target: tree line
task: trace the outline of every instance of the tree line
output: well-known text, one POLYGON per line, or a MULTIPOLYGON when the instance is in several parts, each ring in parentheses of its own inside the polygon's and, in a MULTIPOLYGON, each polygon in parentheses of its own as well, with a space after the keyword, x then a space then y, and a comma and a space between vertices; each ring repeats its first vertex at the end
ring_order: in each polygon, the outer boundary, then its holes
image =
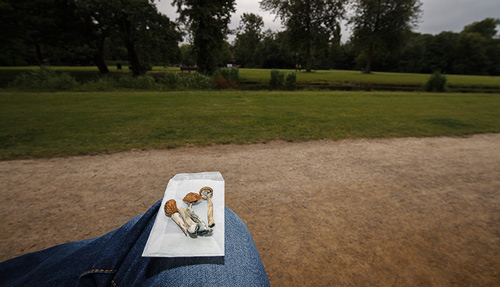
MULTIPOLYGON (((372 48, 370 56, 364 45, 358 44, 359 34, 354 34, 346 43, 326 38, 317 38, 311 56, 311 69, 318 69, 361 70, 367 72, 371 70, 416 73, 429 73, 438 72, 450 74, 500 75, 500 40, 497 36, 496 28, 500 21, 496 19, 488 18, 465 26, 460 33, 445 31, 435 35, 410 32, 405 35, 398 47, 390 49, 384 49, 372 48)), ((240 26, 234 42, 233 51, 235 62, 249 68, 280 68, 294 69, 299 62, 305 68, 306 59, 304 54, 296 52, 296 39, 293 34, 286 30, 278 32, 262 31, 262 17, 252 14, 245 14, 241 17, 240 26)))
POLYGON ((500 20, 488 18, 468 25, 460 33, 444 32, 437 35, 426 35, 412 32, 421 16, 420 0, 260 0, 261 9, 270 11, 279 18, 285 29, 281 31, 263 31, 263 19, 258 15, 246 12, 242 15, 239 27, 233 32, 228 27, 231 15, 235 10, 235 0, 173 0, 172 5, 181 16, 174 22, 158 11, 153 0, 1 0, 0 4, 1 22, 0 65, 96 65, 101 73, 109 72, 108 65, 126 62, 135 75, 143 74, 154 65, 196 65, 198 70, 205 74, 213 74, 218 67, 229 63, 250 68, 298 68, 310 71, 317 69, 361 69, 365 72, 377 70, 426 73, 436 71, 461 74, 500 74, 500 44, 496 29, 500 20), (347 21, 352 30, 352 35, 346 43, 341 42, 340 21, 347 21), (234 42, 229 44, 226 37, 230 33, 236 34, 234 42))

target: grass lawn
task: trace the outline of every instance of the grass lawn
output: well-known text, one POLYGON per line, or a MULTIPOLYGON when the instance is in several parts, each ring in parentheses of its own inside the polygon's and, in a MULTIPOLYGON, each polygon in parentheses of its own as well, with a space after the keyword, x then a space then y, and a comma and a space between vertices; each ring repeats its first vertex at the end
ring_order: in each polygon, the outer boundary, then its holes
MULTIPOLYGON (((319 70, 311 73, 307 73, 303 70, 297 73, 297 82, 304 83, 316 83, 320 84, 333 83, 347 83, 351 82, 360 83, 385 84, 394 85, 422 85, 429 79, 430 75, 426 74, 397 73, 379 72, 374 72, 370 74, 364 74, 359 71, 331 70, 319 70)), ((446 75, 448 84, 454 86, 498 87, 500 87, 500 77, 496 76, 482 76, 460 75, 446 75)), ((268 83, 270 78, 270 70, 266 69, 240 69, 240 77, 242 81, 247 81, 261 83, 268 83)), ((296 70, 279 70, 286 73, 294 72, 296 70)))
POLYGON ((199 145, 264 142, 276 139, 291 141, 356 138, 461 135, 491 132, 500 132, 500 94, 447 94, 387 92, 338 92, 316 91, 278 92, 259 91, 253 92, 238 91, 157 92, 75 93, 20 93, 4 91, 0 93, 0 160, 25 158, 63 156, 112 152, 134 149, 170 148, 189 145, 199 145))
MULTIPOLYGON (((429 79, 430 75, 425 74, 375 72, 368 74, 364 74, 359 71, 331 70, 319 70, 311 73, 307 73, 303 70, 297 73, 297 83, 317 84, 367 83, 385 85, 399 85, 422 86, 429 79)), ((458 87, 486 87, 500 89, 500 76, 494 76, 449 75, 446 75, 448 85, 458 87)), ((59 71, 68 73, 81 82, 94 80, 100 77, 97 67, 51 67, 59 71)), ((250 82, 267 85, 270 79, 270 69, 240 69, 240 78, 242 82, 250 82)), ((0 87, 4 87, 18 75, 39 68, 35 66, 27 67, 0 67, 0 87)), ((167 67, 155 66, 150 73, 176 72, 180 72, 180 68, 176 67, 167 67)), ((119 76, 130 72, 125 65, 120 73, 116 67, 110 65, 109 68, 112 76, 119 76)), ((294 70, 279 70, 286 73, 294 72, 294 70)))

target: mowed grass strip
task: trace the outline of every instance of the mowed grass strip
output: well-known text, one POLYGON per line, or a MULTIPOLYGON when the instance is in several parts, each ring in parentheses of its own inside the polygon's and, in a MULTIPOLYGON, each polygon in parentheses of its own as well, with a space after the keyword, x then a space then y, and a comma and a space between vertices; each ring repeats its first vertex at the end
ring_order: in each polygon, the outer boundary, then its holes
POLYGON ((374 92, 328 92, 324 91, 290 92, 199 91, 194 92, 144 93, 140 92, 120 93, 22 93, 0 92, 0 159, 5 160, 25 158, 51 157, 115 152, 133 149, 160 149, 196 145, 202 146, 214 144, 266 142, 272 140, 300 141, 320 139, 332 139, 394 137, 460 136, 477 133, 500 132, 500 94, 449 94, 374 92))
MULTIPOLYGON (((308 73, 303 70, 297 73, 297 82, 302 83, 331 84, 354 83, 366 83, 386 85, 404 85, 423 86, 429 80, 430 74, 403 73, 375 72, 369 74, 365 74, 358 71, 334 70, 319 70, 308 73)), ((456 75, 445 75, 447 78, 447 83, 452 86, 475 87, 500 87, 500 76, 456 75)), ((240 79, 243 81, 254 82, 263 84, 269 82, 271 69, 240 69, 240 79)), ((283 69, 282 72, 287 73, 296 72, 292 70, 283 69)))
MULTIPOLYGON (((404 86, 404 85, 415 86, 422 86, 428 81, 430 74, 375 72, 369 74, 365 74, 358 71, 336 70, 319 70, 308 73, 302 69, 297 75, 297 82, 304 84, 353 84, 365 83, 381 85, 404 86)), ((451 75, 447 75, 447 85, 457 87, 475 87, 500 88, 500 76, 451 75)), ((97 67, 78 67, 56 66, 51 68, 58 71, 68 73, 80 82, 84 82, 97 79, 104 76, 99 74, 97 67)), ((265 85, 269 84, 271 69, 246 69, 244 68, 239 70, 240 80, 243 82, 250 82, 265 85)), ((37 66, 27 66, 25 67, 0 67, 0 87, 5 87, 20 74, 39 69, 37 66)), ((116 77, 130 74, 129 68, 124 66, 122 71, 118 72, 116 66, 109 65, 110 75, 116 77)), ((149 73, 181 72, 179 67, 163 67, 157 66, 149 73)), ((279 70, 285 73, 295 72, 295 70, 285 69, 279 70)))

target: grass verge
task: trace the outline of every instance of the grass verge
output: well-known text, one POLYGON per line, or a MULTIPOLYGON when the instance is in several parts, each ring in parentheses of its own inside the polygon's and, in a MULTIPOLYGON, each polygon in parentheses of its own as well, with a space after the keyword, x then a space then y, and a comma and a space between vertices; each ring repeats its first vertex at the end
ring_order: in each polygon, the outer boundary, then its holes
POLYGON ((272 140, 300 141, 322 139, 397 137, 458 136, 477 133, 500 132, 500 94, 449 94, 377 92, 289 92, 197 91, 191 92, 149 93, 135 92, 109 93, 24 93, 0 92, 0 160, 106 153, 135 149, 159 149, 193 145, 266 142, 272 140))
MULTIPOLYGON (((303 71, 297 73, 297 82, 313 84, 329 84, 334 83, 338 84, 345 83, 365 83, 387 85, 406 85, 423 86, 431 76, 428 74, 397 73, 381 72, 374 72, 370 74, 365 74, 358 71, 330 70, 319 70, 311 73, 307 73, 303 71)), ((477 87, 500 87, 500 77, 496 76, 451 75, 446 75, 449 85, 454 86, 477 87)), ((240 77, 242 81, 246 81, 258 83, 269 83, 270 75, 270 70, 266 69, 240 69, 240 77)), ((294 70, 279 70, 288 73, 294 72, 294 70)))
MULTIPOLYGON (((310 87, 320 87, 326 85, 357 85, 404 86, 411 86, 413 90, 421 88, 428 81, 430 74, 395 73, 381 72, 376 72, 369 74, 364 74, 358 71, 332 70, 319 70, 311 73, 307 73, 303 70, 298 72, 296 80, 299 85, 310 87)), ((446 75, 448 84, 453 90, 460 91, 482 91, 497 92, 500 88, 500 76, 447 75, 446 75)), ((58 66, 50 68, 52 69, 69 74, 79 82, 83 83, 91 81, 95 81, 104 77, 110 77, 118 79, 124 76, 130 75, 128 68, 124 66, 123 71, 118 71, 115 66, 108 66, 111 73, 105 76, 99 74, 96 67, 73 67, 58 66)), ((239 76, 242 83, 254 83, 263 88, 268 88, 271 75, 271 69, 240 69, 239 76)), ((0 67, 0 87, 6 87, 20 74, 39 69, 39 67, 33 66, 26 67, 0 67)), ((149 74, 172 73, 179 73, 181 68, 175 67, 163 67, 155 66, 149 74)), ((294 70, 279 70, 288 74, 294 72, 294 70)))

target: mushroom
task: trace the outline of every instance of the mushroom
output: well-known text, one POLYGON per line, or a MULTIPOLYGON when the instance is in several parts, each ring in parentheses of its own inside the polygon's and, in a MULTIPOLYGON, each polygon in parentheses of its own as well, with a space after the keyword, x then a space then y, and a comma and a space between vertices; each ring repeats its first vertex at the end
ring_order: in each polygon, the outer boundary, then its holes
POLYGON ((192 220, 191 218, 191 214, 185 209, 181 207, 178 207, 179 212, 185 223, 186 223, 187 229, 188 232, 193 235, 196 235, 199 228, 198 226, 197 228, 197 223, 192 220))
POLYGON ((164 207, 165 212, 167 216, 170 216, 175 223, 180 227, 186 236, 187 236, 187 228, 182 219, 176 204, 176 201, 173 199, 169 199, 166 203, 164 207))
POLYGON ((181 207, 178 207, 178 210, 181 216, 187 227, 191 226, 192 225, 196 223, 190 218, 189 213, 186 211, 187 210, 181 207))
POLYGON ((203 198, 199 194, 191 192, 186 195, 183 200, 185 202, 189 205, 185 212, 186 217, 188 217, 196 224, 190 225, 188 231, 193 234, 204 236, 212 234, 212 229, 208 227, 204 221, 200 219, 198 215, 196 215, 192 209, 192 205, 199 202, 203 198))
POLYGON ((211 235, 213 230, 211 228, 207 227, 206 223, 202 220, 191 210, 189 213, 189 214, 191 218, 196 224, 193 231, 192 228, 194 226, 190 226, 189 231, 190 232, 194 231, 198 235, 202 236, 206 236, 211 235))
POLYGON ((199 192, 200 196, 204 199, 207 200, 208 206, 207 214, 208 220, 208 226, 210 227, 214 227, 215 225, 213 217, 213 204, 211 200, 211 199, 213 195, 213 189, 209 187, 206 186, 206 187, 201 188, 199 192))
POLYGON ((183 199, 183 201, 187 203, 188 205, 187 211, 190 212, 191 210, 192 205, 198 203, 202 198, 199 194, 191 192, 192 193, 188 193, 183 199))

